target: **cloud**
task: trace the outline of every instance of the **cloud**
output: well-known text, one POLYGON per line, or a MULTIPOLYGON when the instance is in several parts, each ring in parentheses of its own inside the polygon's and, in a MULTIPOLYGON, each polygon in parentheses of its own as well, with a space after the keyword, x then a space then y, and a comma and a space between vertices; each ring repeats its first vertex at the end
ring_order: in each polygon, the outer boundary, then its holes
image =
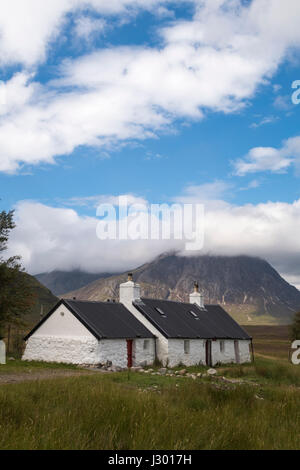
POLYGON ((258 122, 255 122, 250 125, 250 128, 256 128, 260 127, 264 125, 271 124, 277 121, 278 121, 279 117, 277 116, 267 116, 263 118, 258 122))
POLYGON ((84 16, 76 19, 75 22, 75 32, 78 37, 89 41, 94 34, 103 34, 108 26, 106 20, 99 18, 92 18, 88 16, 84 16))
MULTIPOLYGON (((69 270, 77 268, 92 272, 115 272, 130 269, 149 261, 161 253, 170 250, 184 250, 184 240, 99 240, 96 235, 96 230, 99 219, 92 217, 81 216, 73 209, 50 207, 36 202, 24 201, 16 206, 16 216, 17 228, 13 231, 9 246, 11 254, 20 254, 27 269, 33 273, 56 269, 69 270)), ((203 250, 196 254, 206 253, 228 255, 246 254, 266 258, 283 275, 300 285, 299 267, 300 259, 300 199, 292 203, 272 202, 255 205, 249 204, 238 206, 221 201, 217 204, 205 204, 205 241, 203 250)), ((110 196, 107 201, 117 202, 117 198, 110 196)), ((185 252, 191 256, 195 253, 185 252)))
POLYGON ((239 188, 239 191, 246 191, 250 189, 254 189, 258 188, 261 184, 261 181, 260 181, 256 179, 255 179, 251 181, 250 181, 248 185, 245 187, 243 187, 239 188))
MULTIPOLYGON (((228 113, 235 112, 245 106, 260 85, 265 84, 276 71, 290 49, 300 46, 300 33, 298 22, 300 3, 295 0, 290 0, 288 9, 281 0, 254 0, 249 4, 237 0, 195 1, 195 14, 191 20, 174 20, 167 26, 156 29, 161 41, 157 47, 135 46, 105 48, 81 57, 64 61, 57 72, 59 79, 42 85, 25 69, 6 82, 8 105, 0 110, 0 172, 16 172, 22 165, 53 164, 57 156, 70 154, 80 146, 102 148, 127 143, 133 140, 151 138, 162 132, 170 131, 178 118, 187 122, 203 119, 208 111, 228 113)), ((0 21, 0 55, 4 64, 10 57, 28 66, 45 59, 50 42, 61 33, 67 12, 74 12, 78 15, 83 7, 91 9, 101 15, 124 14, 144 8, 152 10, 168 2, 152 0, 117 0, 109 2, 102 0, 59 0, 45 3, 45 9, 37 8, 37 0, 19 1, 13 0, 5 6, 0 21)), ((84 11, 80 17, 83 22, 87 15, 84 11)), ((85 25, 87 34, 92 25, 85 25)))
POLYGON ((110 195, 100 195, 81 197, 73 197, 63 201, 61 201, 64 205, 74 207, 90 207, 97 208, 101 204, 107 204, 118 205, 120 201, 120 198, 125 197, 128 204, 132 205, 133 204, 142 204, 146 205, 147 201, 144 198, 136 196, 132 194, 127 194, 125 195, 116 196, 110 195))
POLYGON ((188 185, 184 190, 182 194, 174 198, 174 202, 177 202, 182 204, 205 203, 218 201, 219 203, 225 196, 230 195, 230 191, 232 188, 232 184, 221 180, 217 180, 211 183, 205 183, 201 185, 188 185))
POLYGON ((300 157, 300 137, 297 136, 284 141, 282 147, 278 149, 271 147, 257 147, 250 150, 244 159, 238 159, 233 164, 237 175, 243 176, 249 173, 268 171, 275 173, 284 173, 290 168, 292 164, 299 165, 300 157))
POLYGON ((88 9, 104 16, 115 15, 137 12, 141 9, 146 9, 151 10, 158 4, 163 4, 165 0, 59 0, 43 1, 43 8, 40 0, 11 0, 8 2, 2 2, 1 6, 0 25, 0 65, 10 65, 18 63, 22 64, 26 67, 31 67, 46 60, 47 54, 50 47, 62 32, 64 26, 68 20, 67 15, 73 13, 79 13, 88 9))

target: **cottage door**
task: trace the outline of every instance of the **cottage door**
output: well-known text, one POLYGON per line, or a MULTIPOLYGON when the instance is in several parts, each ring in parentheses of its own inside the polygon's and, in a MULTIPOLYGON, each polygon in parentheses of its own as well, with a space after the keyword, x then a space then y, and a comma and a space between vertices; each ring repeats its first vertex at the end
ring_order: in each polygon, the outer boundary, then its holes
POLYGON ((240 358, 239 345, 239 341, 237 340, 234 341, 234 345, 235 353, 236 363, 240 363, 240 358))
POLYGON ((206 365, 211 367, 212 365, 212 344, 211 340, 207 340, 206 343, 206 365))
POLYGON ((132 358, 133 346, 133 340, 127 340, 127 364, 128 368, 131 368, 133 364, 132 358))

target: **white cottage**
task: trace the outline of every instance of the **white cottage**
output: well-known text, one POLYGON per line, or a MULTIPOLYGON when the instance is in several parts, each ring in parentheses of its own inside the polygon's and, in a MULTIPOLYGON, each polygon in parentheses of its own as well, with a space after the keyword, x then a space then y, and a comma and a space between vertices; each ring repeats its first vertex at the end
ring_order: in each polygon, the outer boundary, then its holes
POLYGON ((134 282, 130 273, 127 282, 120 285, 120 303, 110 302, 91 302, 72 300, 61 300, 38 324, 25 338, 27 342, 23 360, 34 360, 80 364, 103 364, 109 361, 115 366, 124 367, 151 364, 157 359, 164 365, 173 366, 183 364, 187 366, 201 364, 210 366, 220 363, 242 363, 251 361, 252 340, 244 330, 218 305, 204 305, 203 298, 195 282, 194 292, 190 296, 190 303, 183 303, 172 301, 140 298, 140 285, 134 282))

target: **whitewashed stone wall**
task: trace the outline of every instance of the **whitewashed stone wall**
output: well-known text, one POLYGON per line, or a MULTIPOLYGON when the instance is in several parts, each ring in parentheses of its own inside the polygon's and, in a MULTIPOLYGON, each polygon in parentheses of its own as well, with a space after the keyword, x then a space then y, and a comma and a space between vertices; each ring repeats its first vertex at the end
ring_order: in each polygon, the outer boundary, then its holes
MULTIPOLYGON (((87 337, 70 338, 51 336, 32 335, 28 340, 23 358, 23 360, 65 363, 76 364, 89 364, 93 365, 100 364, 104 364, 109 360, 113 365, 124 368, 127 368, 127 343, 125 339, 108 339, 99 341, 95 338, 87 337)), ((143 351, 143 339, 138 339, 133 341, 133 365, 138 365, 145 361, 149 364, 152 364, 154 360, 155 348, 153 339, 149 339, 149 350, 143 351)))
POLYGON ((251 341, 249 340, 240 340, 239 343, 239 347, 241 363, 251 362, 251 352, 250 354, 251 341))
POLYGON ((104 365, 107 361, 111 361, 114 366, 122 367, 123 368, 127 367, 127 345, 126 340, 122 339, 107 339, 100 341, 100 354, 98 362, 104 365))
POLYGON ((173 367, 180 363, 189 366, 201 364, 205 365, 205 341, 199 339, 193 340, 189 340, 190 346, 190 350, 188 354, 184 352, 184 339, 169 339, 168 343, 168 366, 173 367))
POLYGON ((156 337, 156 352, 158 360, 162 362, 163 365, 167 365, 168 361, 168 340, 145 318, 143 314, 141 314, 132 304, 132 300, 127 302, 123 302, 124 306, 156 337))
MULTIPOLYGON (((206 365, 206 340, 190 340, 190 350, 188 354, 184 352, 184 340, 180 339, 169 339, 168 344, 168 359, 167 363, 171 368, 181 363, 182 364, 188 366, 201 364, 206 365)), ((221 352, 220 341, 221 340, 211 341, 212 347, 212 365, 215 365, 219 363, 227 364, 236 362, 236 357, 235 353, 234 340, 224 340, 224 351, 221 352)), ((247 340, 239 340, 239 345, 240 363, 251 362, 251 356, 249 346, 251 342, 247 340)))
POLYGON ((152 365, 155 359, 155 339, 150 338, 148 339, 136 339, 134 340, 133 349, 133 362, 135 366, 142 365, 140 364, 146 363, 146 365, 152 365), (148 345, 148 349, 144 349, 144 342, 147 341, 148 345))
MULTIPOLYGON (((236 363, 236 357, 234 344, 234 340, 224 340, 224 350, 222 353, 220 345, 221 341, 217 340, 218 341, 212 341, 212 364, 215 365, 219 363, 224 364, 236 363)), ((240 363, 250 362, 251 358, 249 346, 252 343, 248 340, 238 340, 239 349, 240 363)))
POLYGON ((100 354, 99 341, 93 337, 72 337, 74 338, 51 336, 33 335, 29 338, 22 360, 34 361, 54 362, 76 364, 96 364, 100 362, 99 360, 100 354))

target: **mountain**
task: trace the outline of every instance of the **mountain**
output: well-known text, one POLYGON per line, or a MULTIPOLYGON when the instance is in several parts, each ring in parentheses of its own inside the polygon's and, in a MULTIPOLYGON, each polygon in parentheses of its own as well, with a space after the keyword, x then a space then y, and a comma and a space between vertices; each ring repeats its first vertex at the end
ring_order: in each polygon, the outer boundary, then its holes
POLYGON ((56 270, 48 273, 42 273, 35 275, 35 278, 41 283, 49 289, 56 295, 60 295, 65 292, 75 290, 80 288, 98 279, 105 277, 111 276, 113 274, 104 273, 100 273, 96 274, 88 273, 78 270, 74 270, 70 272, 64 271, 60 271, 56 270))
POLYGON ((25 276, 26 288, 28 284, 28 289, 32 290, 35 299, 34 304, 31 309, 31 312, 27 315, 21 316, 24 323, 31 326, 41 319, 41 313, 45 314, 57 303, 58 299, 57 297, 53 295, 51 291, 40 283, 35 277, 28 274, 24 272, 20 272, 20 276, 25 276))
MULTIPOLYGON (((195 257, 182 257, 175 254, 165 254, 160 256, 153 261, 142 266, 133 271, 134 280, 140 283, 143 296, 148 297, 184 301, 188 301, 188 296, 192 289, 194 280, 198 280, 205 297, 206 303, 219 303, 238 321, 242 324, 268 324, 289 323, 295 312, 300 309, 300 292, 284 280, 272 266, 263 259, 246 256, 238 256, 232 257, 207 255, 195 257)), ((126 273, 97 280, 88 285, 64 295, 64 297, 75 297, 80 300, 96 300, 118 299, 118 285, 126 280, 126 273)))

